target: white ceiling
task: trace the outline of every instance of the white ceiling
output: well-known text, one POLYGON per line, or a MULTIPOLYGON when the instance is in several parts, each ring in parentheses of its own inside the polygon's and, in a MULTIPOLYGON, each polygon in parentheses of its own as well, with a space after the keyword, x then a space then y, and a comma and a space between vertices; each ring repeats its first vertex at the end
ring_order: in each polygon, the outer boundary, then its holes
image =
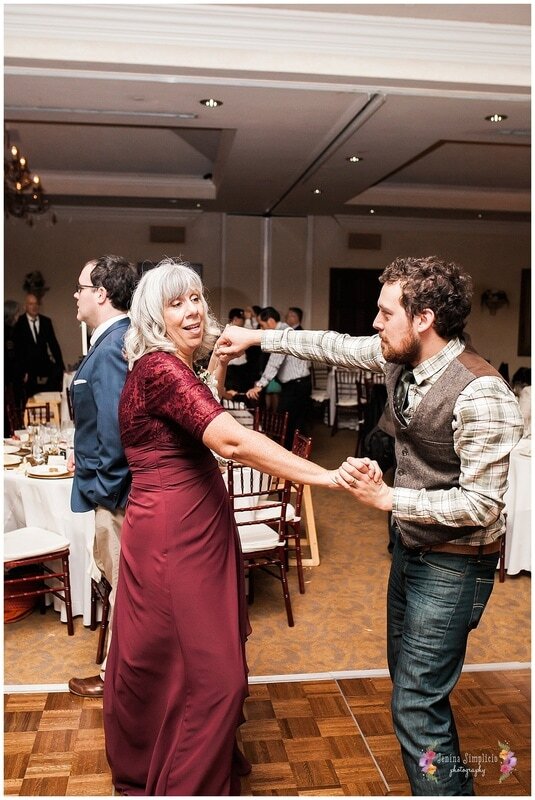
POLYGON ((255 215, 370 214, 426 216, 528 219, 530 204, 530 6, 526 4, 253 5, 223 4, 114 5, 72 4, 64 5, 5 5, 5 124, 11 139, 19 144, 56 205, 106 205, 193 209, 255 215), (205 109, 198 101, 212 96, 224 102, 218 109, 205 109), (484 117, 499 111, 508 118, 494 125, 484 117), (346 158, 360 155, 363 161, 351 165, 346 158))

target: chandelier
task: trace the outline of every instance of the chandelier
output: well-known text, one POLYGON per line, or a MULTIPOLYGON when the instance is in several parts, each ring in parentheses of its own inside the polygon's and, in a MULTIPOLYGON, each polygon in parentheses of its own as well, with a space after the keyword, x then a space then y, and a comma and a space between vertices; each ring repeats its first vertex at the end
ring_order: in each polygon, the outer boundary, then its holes
MULTIPOLYGON (((4 160, 4 209, 6 218, 12 216, 26 220, 29 225, 33 225, 33 215, 43 214, 48 210, 49 204, 44 192, 39 176, 31 174, 27 158, 19 152, 19 148, 15 145, 11 145, 7 135, 4 160)), ((55 224, 56 219, 54 214, 51 221, 55 224)))

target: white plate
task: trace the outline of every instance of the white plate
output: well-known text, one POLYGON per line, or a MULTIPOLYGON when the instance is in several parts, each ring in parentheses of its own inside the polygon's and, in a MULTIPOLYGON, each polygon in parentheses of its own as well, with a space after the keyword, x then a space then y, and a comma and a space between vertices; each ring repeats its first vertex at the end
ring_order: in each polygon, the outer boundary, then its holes
POLYGON ((4 438, 4 445, 12 446, 16 446, 17 450, 23 447, 27 447, 28 443, 28 441, 24 442, 19 439, 11 438, 4 438))
POLYGON ((30 466, 26 472, 29 477, 50 479, 65 478, 73 477, 73 473, 69 472, 65 467, 59 465, 55 465, 41 464, 43 465, 30 466))
POLYGON ((20 447, 15 445, 4 445, 4 449, 3 447, 4 454, 12 454, 17 453, 20 449, 20 447))
POLYGON ((9 454, 4 453, 4 467, 9 466, 13 466, 17 465, 21 463, 22 459, 20 456, 16 456, 9 454))

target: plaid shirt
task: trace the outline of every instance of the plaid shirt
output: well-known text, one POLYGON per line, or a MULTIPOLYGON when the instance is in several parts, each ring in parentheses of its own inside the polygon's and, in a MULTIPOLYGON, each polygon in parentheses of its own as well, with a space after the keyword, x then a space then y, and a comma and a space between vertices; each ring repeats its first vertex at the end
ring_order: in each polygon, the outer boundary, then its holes
MULTIPOLYGON (((267 363, 261 376, 255 385, 264 388, 276 377, 281 384, 298 379, 306 377, 311 374, 308 361, 304 361, 290 356, 286 354, 278 354, 272 353, 267 363)), ((286 323, 278 322, 276 330, 283 330, 289 327, 286 323)))
MULTIPOLYGON (((485 376, 473 380, 459 395, 455 404, 452 423, 454 449, 460 460, 459 486, 446 490, 416 490, 397 487, 393 491, 393 518, 417 520, 423 525, 437 523, 453 526, 478 525, 486 530, 460 539, 454 543, 479 545, 494 541, 505 531, 505 522, 503 498, 506 490, 510 452, 523 435, 523 421, 515 396, 501 379, 485 376)), ((283 331, 263 331, 262 349, 273 352, 284 352, 299 357, 348 368, 360 368, 382 373, 386 363, 381 351, 379 336, 357 337, 331 332, 297 331, 287 329, 283 331)), ((425 394, 440 377, 451 362, 464 351, 464 344, 458 339, 453 339, 437 354, 414 368, 415 383, 409 388, 408 409, 403 413, 409 418, 425 394)))

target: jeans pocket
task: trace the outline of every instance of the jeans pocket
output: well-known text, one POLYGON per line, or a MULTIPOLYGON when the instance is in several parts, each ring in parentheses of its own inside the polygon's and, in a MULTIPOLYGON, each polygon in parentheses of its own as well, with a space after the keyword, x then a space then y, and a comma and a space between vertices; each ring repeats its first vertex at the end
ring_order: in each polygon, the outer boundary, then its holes
POLYGON ((465 573, 467 568, 467 561, 466 557, 454 554, 444 553, 425 552, 419 555, 420 562, 432 569, 447 575, 462 577, 465 573))
POLYGON ((484 578, 476 578, 474 597, 471 616, 468 627, 470 631, 474 629, 478 626, 484 610, 487 604, 493 589, 494 583, 494 579, 484 578))

